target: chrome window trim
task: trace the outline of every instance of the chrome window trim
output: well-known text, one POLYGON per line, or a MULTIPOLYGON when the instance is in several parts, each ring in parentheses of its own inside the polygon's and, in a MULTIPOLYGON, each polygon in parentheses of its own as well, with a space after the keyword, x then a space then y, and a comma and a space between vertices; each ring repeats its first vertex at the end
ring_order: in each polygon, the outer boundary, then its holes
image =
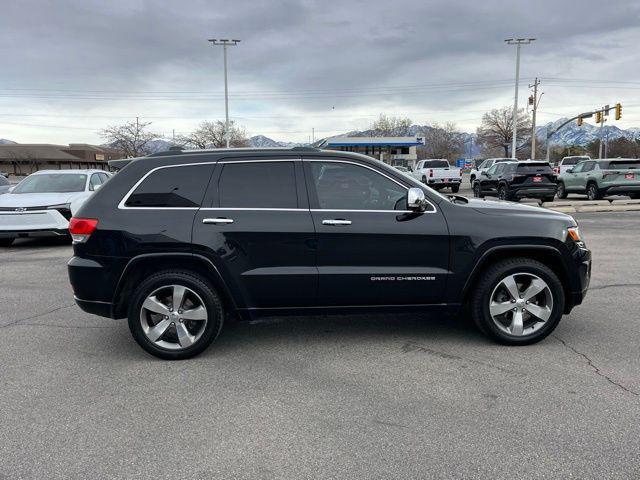
POLYGON ((206 211, 296 211, 309 212, 309 209, 305 208, 273 208, 251 207, 203 207, 199 210, 206 211))
MULTIPOLYGON (((302 161, 315 162, 346 163, 366 168, 388 179, 402 187, 407 191, 412 187, 408 187, 402 183, 386 174, 372 167, 356 162, 340 159, 305 159, 302 161)), ((398 213, 414 212, 411 210, 363 210, 341 209, 313 209, 310 211, 333 211, 356 212, 400 212, 398 213)), ((433 211, 424 211, 419 213, 428 214, 438 213, 435 206, 425 195, 425 199, 429 205, 433 208, 433 211)))
MULTIPOLYGON (((125 205, 127 200, 139 185, 149 176, 156 171, 167 168, 174 168, 194 166, 207 165, 238 163, 267 162, 290 162, 300 161, 299 157, 289 159, 248 160, 220 161, 198 162, 183 164, 175 164, 159 166, 152 169, 140 178, 124 196, 119 203, 117 208, 121 210, 127 210, 131 209, 138 210, 146 210, 150 209, 159 210, 197 210, 202 207, 130 207, 125 205)), ((193 154, 184 154, 187 155, 205 155, 203 154, 195 153, 193 154)))

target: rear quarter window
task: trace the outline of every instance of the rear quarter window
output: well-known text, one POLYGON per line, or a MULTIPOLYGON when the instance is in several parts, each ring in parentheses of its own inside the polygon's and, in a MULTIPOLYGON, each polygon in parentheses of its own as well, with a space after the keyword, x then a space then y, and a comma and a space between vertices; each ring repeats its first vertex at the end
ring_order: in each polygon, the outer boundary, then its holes
POLYGON ((212 165, 184 165, 180 166, 160 168, 147 176, 126 200, 125 206, 130 207, 183 208, 200 206, 212 172, 212 165))

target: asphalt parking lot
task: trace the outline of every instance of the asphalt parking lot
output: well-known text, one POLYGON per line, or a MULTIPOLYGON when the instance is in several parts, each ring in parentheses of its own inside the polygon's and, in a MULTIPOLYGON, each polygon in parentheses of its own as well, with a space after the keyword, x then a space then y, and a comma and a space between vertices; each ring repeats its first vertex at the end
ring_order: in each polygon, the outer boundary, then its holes
POLYGON ((147 355, 131 338, 125 322, 92 317, 75 307, 65 269, 72 247, 49 241, 20 240, 10 249, 0 249, 0 406, 0 479, 35 478, 484 478, 640 478, 640 333, 638 316, 640 212, 575 214, 594 256, 593 284, 584 304, 565 317, 554 334, 540 344, 520 348, 499 346, 487 340, 466 323, 447 317, 417 315, 290 318, 238 325, 225 330, 215 346, 193 360, 167 363, 147 355))

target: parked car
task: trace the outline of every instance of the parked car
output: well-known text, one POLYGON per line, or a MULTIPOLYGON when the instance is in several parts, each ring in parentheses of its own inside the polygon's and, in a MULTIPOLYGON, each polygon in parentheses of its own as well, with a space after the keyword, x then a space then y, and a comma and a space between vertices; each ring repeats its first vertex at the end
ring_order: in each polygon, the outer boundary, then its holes
POLYGON ((428 160, 419 160, 413 173, 414 177, 423 183, 436 190, 449 187, 453 193, 458 193, 462 178, 462 173, 460 168, 452 167, 447 159, 426 159, 428 160))
POLYGON ((7 177, 0 175, 0 195, 6 193, 10 190, 11 186, 11 184, 7 177))
POLYGON ((229 312, 243 319, 290 313, 429 310, 457 312, 465 304, 479 328, 499 342, 516 345, 535 343, 550 334, 563 316, 583 301, 590 281, 591 257, 572 216, 537 207, 442 195, 388 165, 360 154, 301 147, 290 149, 254 149, 171 152, 133 160, 85 203, 70 222, 74 253, 67 267, 76 302, 86 312, 118 319, 126 317, 134 339, 148 352, 165 359, 189 358, 201 352, 216 339, 229 312))
POLYGON ((24 179, 9 192, 0 196, 0 246, 9 247, 16 237, 50 236, 69 236, 68 227, 70 218, 86 199, 110 177, 109 173, 99 170, 43 170, 32 174, 24 179))
POLYGON ((487 196, 496 196, 502 200, 518 200, 525 197, 541 199, 546 202, 553 201, 556 191, 557 178, 548 162, 538 161, 517 161, 496 163, 474 181, 473 188, 474 196, 480 198, 487 196))
POLYGON ((481 173, 485 173, 485 172, 496 163, 509 162, 517 161, 512 158, 490 158, 484 160, 478 165, 470 170, 470 182, 472 186, 475 180, 481 173))
POLYGON ((557 198, 566 198, 569 193, 577 193, 586 194, 589 200, 598 200, 609 194, 627 195, 633 198, 640 198, 640 159, 625 159, 618 158, 605 160, 588 160, 580 163, 560 176, 558 183, 557 198))
POLYGON ((557 175, 561 175, 565 173, 570 169, 574 168, 578 163, 592 159, 588 156, 566 156, 560 161, 556 167, 554 167, 554 171, 557 175))

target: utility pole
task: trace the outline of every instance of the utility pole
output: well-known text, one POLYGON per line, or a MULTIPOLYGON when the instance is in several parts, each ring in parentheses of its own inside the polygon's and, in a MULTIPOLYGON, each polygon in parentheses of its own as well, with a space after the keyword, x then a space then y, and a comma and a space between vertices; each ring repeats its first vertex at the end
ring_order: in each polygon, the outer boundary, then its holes
POLYGON ((533 95, 529 99, 529 104, 531 104, 533 108, 532 119, 532 126, 531 149, 531 158, 534 159, 536 158, 536 144, 537 140, 536 133, 536 115, 538 106, 542 96, 545 93, 541 93, 540 97, 538 97, 538 87, 540 84, 540 82, 537 77, 536 77, 533 85, 529 85, 529 88, 533 88, 533 95))
POLYGON ((228 103, 228 85, 227 62, 227 46, 235 46, 241 41, 236 39, 228 40, 230 39, 209 39, 208 41, 217 46, 223 46, 224 58, 224 78, 225 100, 225 132, 226 148, 230 148, 229 116, 228 103))
POLYGON ((509 45, 516 45, 516 66, 515 89, 514 97, 513 118, 512 151, 512 158, 517 158, 516 154, 517 132, 517 118, 518 96, 519 77, 520 65, 520 50, 522 45, 527 45, 535 41, 535 38, 510 38, 503 41, 509 45))

